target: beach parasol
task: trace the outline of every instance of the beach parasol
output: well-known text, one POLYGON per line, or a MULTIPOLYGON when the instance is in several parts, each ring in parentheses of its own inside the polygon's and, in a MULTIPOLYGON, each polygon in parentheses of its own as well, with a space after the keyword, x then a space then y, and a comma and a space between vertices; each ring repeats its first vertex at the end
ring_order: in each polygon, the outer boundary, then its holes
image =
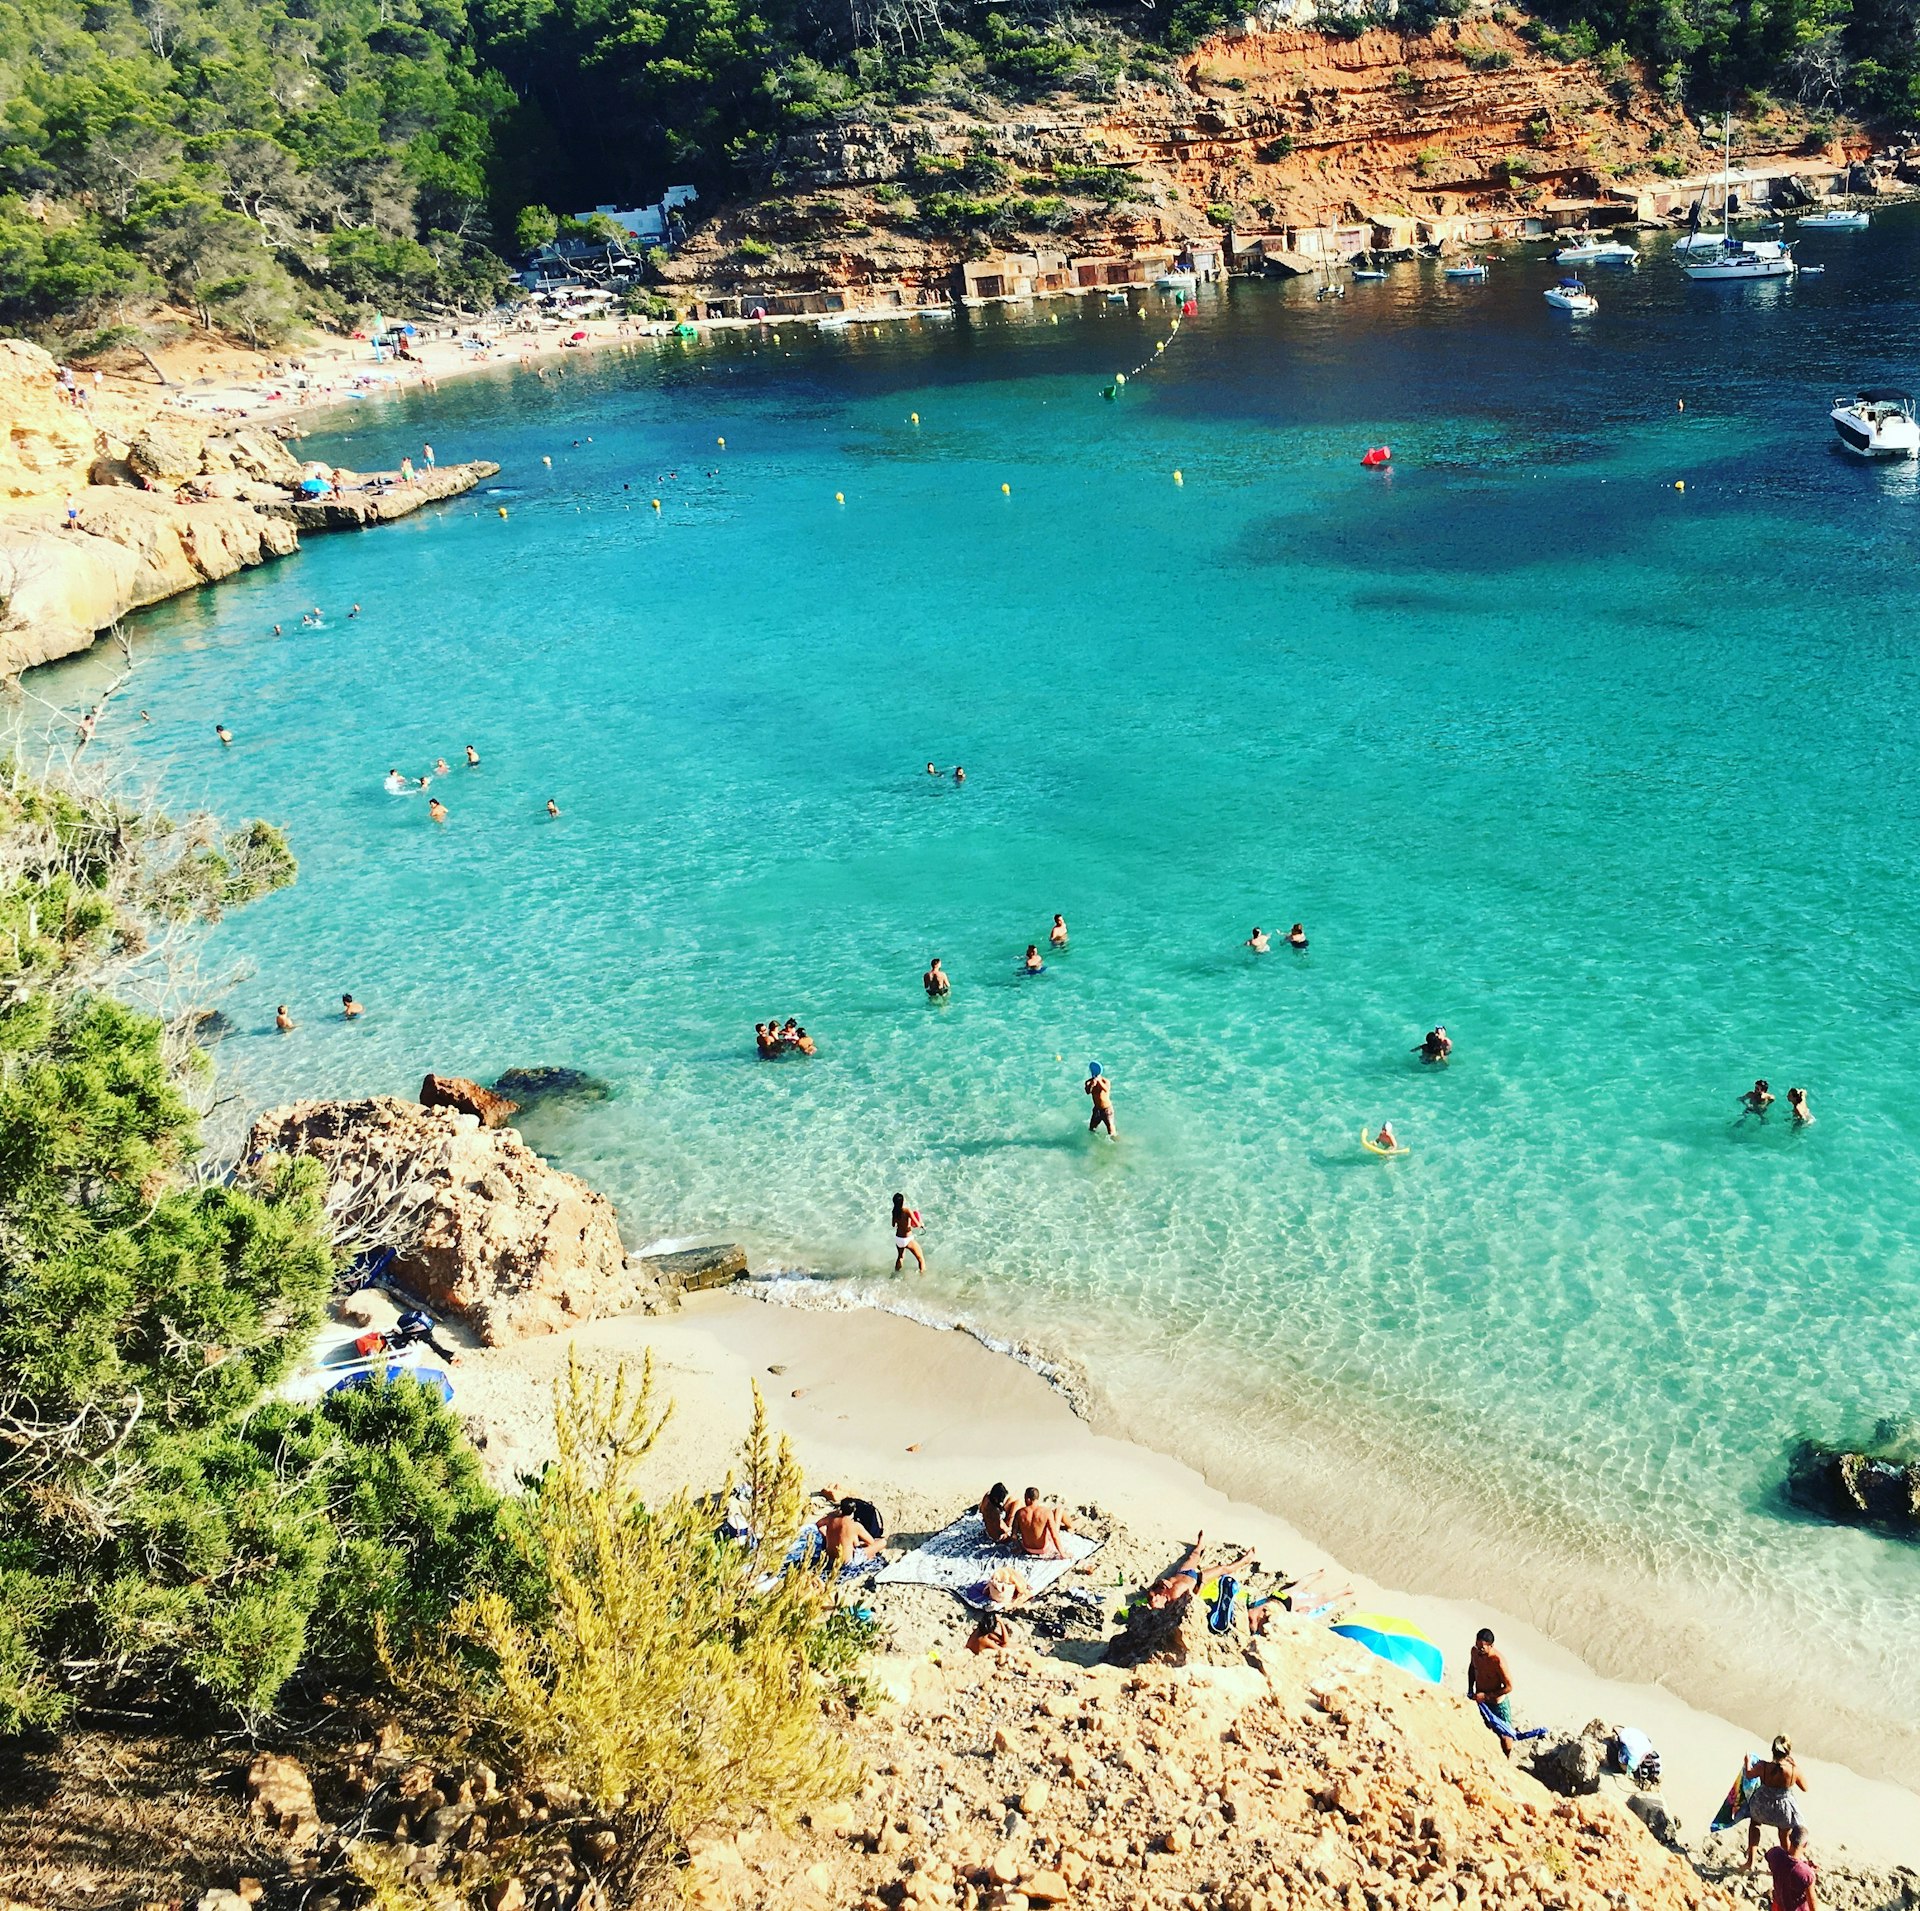
POLYGON ((588 338, 589 334, 583 330, 576 330, 570 335, 573 341, 582 341, 588 338))
POLYGON ((1408 1620, 1372 1612, 1349 1615, 1330 1629, 1337 1634, 1352 1639, 1372 1653, 1438 1686, 1443 1680, 1443 1658, 1438 1646, 1408 1620))

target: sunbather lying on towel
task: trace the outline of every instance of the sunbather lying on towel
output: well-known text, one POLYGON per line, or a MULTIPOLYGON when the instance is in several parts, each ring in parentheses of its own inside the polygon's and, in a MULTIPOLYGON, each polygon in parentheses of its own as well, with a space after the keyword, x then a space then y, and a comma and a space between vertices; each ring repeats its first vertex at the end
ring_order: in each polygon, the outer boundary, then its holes
POLYGON ((1063 1559, 1068 1557, 1062 1542, 1062 1535, 1072 1530, 1071 1520, 1056 1508, 1041 1499, 1038 1488, 1030 1485, 1025 1491, 1022 1505, 1012 1512, 1011 1523, 1014 1535, 1026 1556, 1047 1559, 1063 1559))
POLYGON ((1201 1564, 1205 1541, 1203 1532, 1188 1548, 1179 1563, 1149 1588, 1146 1600, 1151 1607, 1162 1608, 1197 1592, 1206 1579, 1239 1574, 1247 1568, 1258 1569, 1258 1563, 1252 1552, 1244 1552, 1210 1567, 1201 1564))

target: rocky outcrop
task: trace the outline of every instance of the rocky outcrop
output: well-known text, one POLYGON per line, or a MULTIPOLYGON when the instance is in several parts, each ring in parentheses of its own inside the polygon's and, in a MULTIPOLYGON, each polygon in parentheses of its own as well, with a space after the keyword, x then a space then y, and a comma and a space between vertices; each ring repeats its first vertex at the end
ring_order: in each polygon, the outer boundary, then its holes
POLYGON ((296 1103, 262 1115, 249 1135, 249 1160, 277 1153, 310 1156, 326 1168, 333 1210, 351 1216, 389 1215, 394 1278, 434 1307, 458 1316, 488 1345, 554 1332, 594 1318, 658 1304, 658 1283, 639 1262, 628 1263, 610 1200, 536 1156, 512 1129, 485 1130, 474 1115, 381 1097, 357 1101, 296 1103))
POLYGON ((0 340, 0 420, 8 420, 6 443, 0 446, 0 677, 86 648, 98 633, 129 612, 296 550, 300 530, 332 530, 385 522, 472 488, 499 468, 484 462, 442 467, 409 484, 383 474, 340 473, 339 495, 311 503, 298 490, 306 467, 272 431, 257 426, 229 429, 202 417, 157 406, 137 417, 117 419, 123 438, 101 427, 90 408, 63 397, 52 357, 22 340, 0 340))
POLYGON ((748 1269, 745 1251, 736 1245, 716 1245, 639 1258, 639 1265, 652 1274, 662 1295, 676 1297, 683 1292, 697 1292, 726 1286, 746 1277, 748 1269))
POLYGON ((425 1108, 446 1108, 473 1115, 486 1128, 502 1128, 519 1109, 519 1103, 466 1078, 444 1077, 430 1072, 423 1080, 418 1099, 425 1108))
POLYGON ((1535 1778, 1550 1790, 1568 1797, 1590 1796, 1598 1792, 1606 1760, 1604 1734, 1591 1727, 1583 1733, 1550 1741, 1532 1755, 1531 1769, 1535 1778))
POLYGON ((1841 1449, 1807 1440, 1796 1449, 1790 1461, 1786 1488, 1790 1499, 1802 1509, 1838 1523, 1870 1525, 1908 1538, 1920 1538, 1920 1462, 1894 1454, 1841 1449))
POLYGON ((612 1092, 606 1082, 576 1068, 549 1065, 508 1069, 493 1085, 495 1093, 507 1096, 525 1107, 545 1101, 574 1100, 606 1100, 612 1092))

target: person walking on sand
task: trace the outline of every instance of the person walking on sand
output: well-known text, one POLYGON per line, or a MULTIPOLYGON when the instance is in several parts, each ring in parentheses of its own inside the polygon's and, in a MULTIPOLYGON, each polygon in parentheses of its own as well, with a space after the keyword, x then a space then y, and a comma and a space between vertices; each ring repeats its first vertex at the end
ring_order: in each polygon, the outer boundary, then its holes
MULTIPOLYGON (((1511 1697, 1513 1681, 1491 1629, 1483 1628, 1477 1632, 1469 1657, 1467 1672, 1467 1696, 1484 1706, 1505 1724, 1512 1725, 1511 1697)), ((1512 1758, 1512 1741, 1502 1733, 1501 1742, 1508 1758, 1512 1758)))
POLYGON ((1111 1084, 1098 1061, 1088 1063, 1088 1076, 1082 1090, 1092 1101, 1088 1133, 1103 1127, 1110 1140, 1117 1140, 1117 1133, 1114 1122, 1111 1084))
POLYGON ((1050 1504, 1042 1500, 1038 1488, 1030 1485, 1025 1491, 1022 1505, 1013 1512, 1011 1519, 1014 1536, 1027 1556, 1046 1559, 1064 1559, 1068 1557, 1062 1542, 1062 1535, 1072 1530, 1071 1521, 1050 1504))
POLYGON ((894 1273, 902 1272, 905 1255, 911 1254, 919 1271, 924 1273, 926 1265, 923 1252, 913 1238, 913 1233, 923 1225, 918 1211, 907 1207, 902 1193, 896 1192, 893 1197, 891 1218, 894 1245, 896 1250, 894 1273))
POLYGON ((928 997, 935 1000, 947 997, 950 992, 950 981, 942 966, 941 958, 935 955, 930 958, 930 966, 923 976, 923 986, 928 997))
POLYGON ((1780 1845, 1766 1851, 1766 1860, 1772 1878, 1770 1911, 1818 1911, 1816 1892, 1816 1867, 1804 1856, 1805 1830, 1801 1825, 1783 1833, 1780 1845))
POLYGON ((1743 1759, 1743 1775, 1756 1781, 1747 1803, 1749 1830, 1745 1872, 1752 1873, 1764 1826, 1777 1828, 1780 1834, 1779 1845, 1784 1848, 1790 1837, 1801 1833, 1805 1828, 1793 1792, 1807 1790, 1806 1781, 1793 1757, 1791 1739, 1783 1733, 1772 1740, 1771 1757, 1759 1760, 1743 1759))

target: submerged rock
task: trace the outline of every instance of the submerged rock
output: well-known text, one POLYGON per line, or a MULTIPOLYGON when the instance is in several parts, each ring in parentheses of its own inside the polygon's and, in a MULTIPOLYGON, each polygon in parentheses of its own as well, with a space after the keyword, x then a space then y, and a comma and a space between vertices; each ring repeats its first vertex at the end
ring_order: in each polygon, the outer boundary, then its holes
POLYGON ((1790 1458, 1786 1487, 1788 1499, 1799 1508, 1837 1522, 1878 1527, 1908 1538, 1920 1538, 1920 1460, 1831 1447, 1804 1440, 1790 1458))
POLYGON ((717 1245, 640 1258, 638 1265, 653 1272, 664 1292, 698 1291, 725 1286, 746 1276, 748 1270, 745 1250, 735 1245, 717 1245))
POLYGON ((525 1108, 543 1101, 568 1099, 605 1101, 613 1092, 606 1082, 582 1070, 566 1066, 550 1065, 508 1069, 493 1085, 494 1093, 510 1098, 525 1108))

